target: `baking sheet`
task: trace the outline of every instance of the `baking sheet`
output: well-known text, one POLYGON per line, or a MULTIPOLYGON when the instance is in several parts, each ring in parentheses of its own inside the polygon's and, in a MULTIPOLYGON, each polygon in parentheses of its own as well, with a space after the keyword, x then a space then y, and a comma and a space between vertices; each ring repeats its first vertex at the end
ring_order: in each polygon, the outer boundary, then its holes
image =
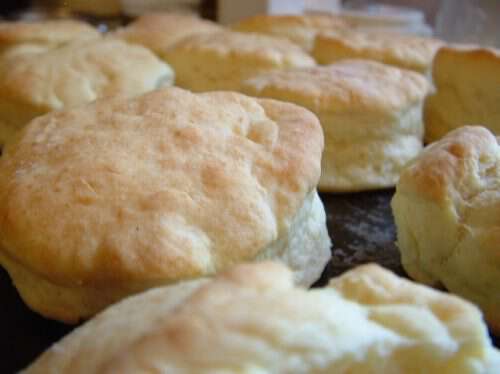
POLYGON ((368 192, 352 194, 321 194, 321 198, 325 206, 328 228, 333 243, 331 260, 317 285, 324 285, 329 278, 336 276, 357 265, 370 262, 376 262, 400 275, 406 276, 400 262, 400 256, 395 244, 396 232, 390 206, 390 201, 395 190, 368 192))
MULTIPOLYGON (((400 263, 399 253, 394 243, 396 236, 390 205, 393 190, 340 195, 326 194, 320 195, 326 208, 329 231, 333 241, 332 258, 316 286, 324 285, 328 279, 362 263, 377 262, 401 275, 405 275, 400 263)), ((63 324, 45 319, 32 312, 23 304, 5 271, 0 270, 0 295, 2 303, 0 309, 0 350, 2 357, 0 361, 0 373, 13 373, 25 367, 43 351, 74 328, 63 324)), ((498 338, 494 340, 498 347, 500 342, 498 338)))

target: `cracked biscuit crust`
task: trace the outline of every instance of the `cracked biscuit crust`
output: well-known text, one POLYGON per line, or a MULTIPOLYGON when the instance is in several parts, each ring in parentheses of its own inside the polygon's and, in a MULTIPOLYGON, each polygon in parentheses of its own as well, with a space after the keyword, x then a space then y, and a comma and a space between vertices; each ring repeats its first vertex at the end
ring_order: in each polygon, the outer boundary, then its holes
MULTIPOLYGON (((172 88, 152 92, 132 100, 114 99, 102 100, 77 109, 55 112, 36 119, 25 128, 16 142, 8 146, 0 162, 0 242, 5 259, 0 260, 16 271, 17 265, 43 280, 60 287, 101 291, 104 302, 147 287, 210 274, 237 262, 253 259, 279 238, 287 235, 294 218, 308 196, 312 196, 319 179, 323 137, 317 118, 310 112, 297 106, 270 100, 258 100, 234 93, 215 93, 196 95, 182 89, 172 88)), ((44 314, 67 320, 74 320, 76 311, 51 311, 59 306, 44 305, 44 314)), ((84 303, 92 306, 93 299, 84 303)), ((324 221, 324 213, 317 216, 324 221)))
POLYGON ((481 307, 488 321, 496 332, 500 331, 500 252, 498 248, 500 240, 500 149, 497 139, 487 129, 478 126, 461 128, 453 131, 440 141, 431 145, 402 173, 392 205, 398 231, 398 242, 404 267, 413 278, 429 284, 442 284, 449 290, 473 301, 481 307))
POLYGON ((274 262, 250 265, 241 265, 216 277, 213 281, 185 282, 175 286, 154 289, 113 306, 66 337, 43 354, 24 374, 53 372, 78 374, 103 373, 296 373, 420 373, 439 374, 470 373, 481 374, 492 373, 500 358, 498 351, 492 347, 479 311, 469 303, 454 296, 423 287, 398 277, 376 265, 364 265, 333 279, 326 288, 307 290, 294 286, 290 271, 274 262))

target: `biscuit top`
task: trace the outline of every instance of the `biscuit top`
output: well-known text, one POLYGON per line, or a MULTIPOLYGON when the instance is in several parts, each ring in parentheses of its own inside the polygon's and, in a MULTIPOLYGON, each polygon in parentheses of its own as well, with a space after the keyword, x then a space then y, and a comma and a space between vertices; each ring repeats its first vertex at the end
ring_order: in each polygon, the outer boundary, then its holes
POLYGON ((435 54, 439 48, 443 45, 442 41, 436 39, 391 33, 369 32, 360 32, 349 30, 338 30, 323 32, 317 35, 314 48, 313 55, 321 57, 324 53, 327 57, 329 47, 335 54, 337 50, 347 49, 357 57, 375 59, 382 62, 395 65, 424 73, 430 68, 435 54))
POLYGON ((232 26, 233 30, 245 32, 252 32, 277 35, 285 37, 301 46, 307 50, 309 50, 313 47, 315 34, 320 31, 335 30, 350 27, 347 22, 338 17, 323 15, 266 15, 262 14, 245 19, 232 26))
POLYGON ((155 280, 178 280, 212 273, 233 263, 253 258, 280 236, 287 233, 292 220, 308 194, 315 189, 319 179, 323 136, 318 120, 312 113, 295 105, 269 100, 258 100, 234 93, 193 94, 177 88, 153 91, 130 101, 118 98, 97 101, 84 107, 52 113, 34 120, 21 132, 18 141, 8 146, 0 161, 0 244, 9 257, 48 279, 65 284, 110 286, 114 281, 142 287, 155 280))
POLYGON ((243 82, 242 87, 247 94, 292 101, 309 109, 316 113, 323 112, 341 113, 368 112, 392 113, 403 110, 424 99, 430 88, 429 84, 423 76, 417 73, 366 60, 345 60, 332 65, 265 73, 243 82))
POLYGON ((186 284, 152 290, 115 305, 75 331, 47 351, 27 370, 26 374, 53 372, 64 373, 139 373, 151 371, 193 373, 334 373, 338 372, 361 373, 485 373, 488 365, 499 361, 500 355, 492 346, 477 308, 459 298, 424 287, 398 277, 376 265, 361 266, 330 282, 329 287, 307 291, 293 286, 290 271, 275 262, 240 266, 203 284, 186 284))
MULTIPOLYGON (((445 64, 448 63, 453 64, 454 60, 458 58, 462 61, 466 60, 472 63, 484 63, 493 66, 500 66, 500 49, 482 47, 475 45, 467 45, 454 44, 441 47, 436 54, 433 66, 433 78, 438 80, 443 78, 446 82, 448 75, 449 66, 445 64)), ((459 74, 462 71, 457 69, 459 74)))
POLYGON ((50 46, 56 46, 70 41, 77 40, 92 39, 97 38, 101 35, 96 29, 87 23, 74 20, 52 20, 48 21, 28 22, 0 22, 0 48, 11 45, 23 43, 38 44, 42 44, 50 46))
POLYGON ((122 38, 132 43, 140 44, 149 48, 157 53, 168 47, 185 37, 197 33, 208 33, 222 30, 222 27, 213 22, 192 16, 169 13, 152 13, 143 15, 127 26, 116 31, 113 35, 117 37, 122 38))
POLYGON ((469 208, 477 210, 483 210, 483 215, 490 211, 493 225, 493 217, 498 217, 498 212, 500 208, 500 200, 497 195, 500 188, 500 148, 497 138, 486 128, 478 126, 465 126, 448 133, 443 139, 428 146, 416 160, 403 171, 397 187, 398 191, 415 194, 424 199, 430 200, 439 204, 446 204, 453 203, 456 207, 456 212, 460 214, 463 208, 469 208))
POLYGON ((137 95, 156 88, 163 83, 170 83, 173 79, 173 73, 171 69, 148 50, 140 46, 131 45, 119 40, 96 39, 88 41, 69 43, 56 49, 52 49, 34 56, 30 53, 23 53, 4 59, 0 65, 0 98, 14 105, 34 107, 38 113, 89 102, 102 97, 118 94, 128 96, 137 95))
POLYGON ((479 57, 483 56, 496 59, 500 58, 500 49, 495 48, 491 47, 485 47, 477 45, 471 44, 448 44, 440 48, 438 52, 440 54, 469 54, 473 56, 479 57))
POLYGON ((196 34, 188 37, 175 44, 170 50, 166 50, 167 55, 181 52, 186 53, 192 52, 219 56, 237 59, 242 58, 248 63, 255 62, 255 64, 281 68, 315 66, 314 60, 299 47, 288 40, 265 35, 227 31, 220 32, 207 34, 196 34))

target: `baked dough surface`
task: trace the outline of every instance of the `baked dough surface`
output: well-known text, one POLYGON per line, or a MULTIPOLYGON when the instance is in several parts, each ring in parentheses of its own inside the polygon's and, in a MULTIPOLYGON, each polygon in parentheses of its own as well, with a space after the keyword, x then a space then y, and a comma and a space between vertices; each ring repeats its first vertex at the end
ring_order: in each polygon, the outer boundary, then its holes
POLYGON ((184 283, 179 286, 155 289, 117 304, 76 330, 43 354, 24 374, 53 373, 130 373, 153 372, 208 373, 328 373, 347 372, 355 374, 375 373, 440 374, 471 373, 493 374, 500 364, 500 354, 491 344, 479 311, 472 305, 454 296, 436 291, 400 278, 376 265, 361 266, 331 281, 328 287, 307 291, 293 285, 291 271, 275 263, 240 266, 219 276, 215 280, 184 283))
POLYGON ((0 231, 1 261, 7 268, 28 305, 45 315, 68 321, 92 314, 119 298, 149 287, 212 274, 235 263, 252 260, 259 256, 275 258, 294 248, 295 258, 287 262, 304 272, 299 277, 306 284, 312 283, 319 275, 329 257, 329 243, 323 207, 315 192, 319 177, 323 138, 319 122, 312 113, 295 105, 269 100, 257 100, 234 93, 193 94, 177 88, 154 91, 131 100, 120 98, 99 100, 90 105, 52 113, 35 119, 21 133, 16 142, 7 146, 0 162, 0 231))

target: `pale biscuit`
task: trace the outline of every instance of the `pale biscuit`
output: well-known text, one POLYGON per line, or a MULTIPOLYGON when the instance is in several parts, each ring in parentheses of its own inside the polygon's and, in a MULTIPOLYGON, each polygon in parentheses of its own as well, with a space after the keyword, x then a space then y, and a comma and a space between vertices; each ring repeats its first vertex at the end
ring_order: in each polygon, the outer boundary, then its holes
POLYGON ((418 281, 433 285, 443 285, 449 290, 478 304, 494 331, 500 332, 500 218, 500 148, 497 140, 487 129, 477 126, 455 130, 439 141, 430 145, 402 174, 397 186, 392 206, 397 228, 397 243, 401 252, 403 265, 409 275, 418 281))
POLYGON ((173 72, 170 67, 145 48, 128 44, 119 40, 108 40, 100 38, 87 41, 72 42, 55 49, 51 49, 36 54, 28 53, 15 54, 0 60, 0 144, 4 144, 11 140, 17 131, 35 117, 54 110, 81 105, 99 98, 120 94, 129 97, 144 93, 164 85, 173 84, 173 72))
POLYGON ((89 24, 75 20, 46 20, 48 21, 26 22, 0 22, 0 54, 9 48, 23 44, 28 44, 48 48, 54 48, 71 41, 93 39, 101 37, 99 31, 89 24))
POLYGON ((143 14, 126 27, 117 30, 111 34, 115 37, 121 38, 129 42, 142 45, 150 49, 156 53, 159 53, 179 41, 183 38, 196 33, 208 33, 223 30, 222 26, 210 21, 201 19, 195 16, 170 13, 159 13, 143 14))
POLYGON ((325 150, 322 160, 322 174, 319 186, 323 191, 354 191, 381 188, 394 186, 404 165, 418 154, 422 148, 423 127, 422 118, 422 104, 430 86, 425 78, 419 74, 367 60, 347 60, 328 66, 278 71, 260 75, 246 81, 242 85, 242 91, 253 96, 266 97, 292 102, 305 107, 314 112, 320 120, 325 134, 325 150))
POLYGON ((26 370, 24 374, 51 373, 138 373, 151 372, 174 373, 350 373, 354 374, 377 373, 426 373, 430 374, 459 373, 494 374, 500 363, 500 354, 491 344, 479 310, 464 300, 405 280, 375 265, 361 266, 331 281, 328 287, 309 291, 294 286, 290 272, 281 265, 269 263, 250 265, 241 265, 211 281, 186 282, 180 285, 156 289, 128 299, 110 308, 51 347, 26 370))
POLYGON ((313 56, 319 64, 330 64, 343 59, 357 58, 374 60, 386 64, 392 65, 397 67, 416 71, 425 75, 430 75, 433 59, 436 52, 444 43, 436 39, 390 33, 369 32, 355 31, 350 30, 344 31, 339 30, 335 31, 324 32, 317 35, 312 53, 313 56))
POLYGON ((304 50, 309 51, 313 50, 315 36, 318 32, 331 30, 344 29, 350 27, 349 23, 336 16, 330 15, 267 15, 263 14, 247 18, 232 26, 232 29, 242 32, 249 32, 267 34, 285 38, 301 46, 304 50))
POLYGON ((330 245, 323 206, 316 192, 323 146, 323 135, 317 118, 307 110, 291 104, 268 100, 258 100, 234 93, 193 94, 178 88, 157 90, 131 100, 118 98, 99 100, 92 104, 70 110, 54 112, 33 120, 7 148, 0 162, 0 261, 10 274, 22 297, 31 308, 48 317, 71 322, 92 315, 106 306, 128 295, 151 287, 209 275, 238 262, 270 258, 282 260, 294 269, 296 281, 309 286, 319 277, 330 256, 330 245))
POLYGON ((193 91, 238 90, 242 80, 266 71, 302 67, 315 66, 315 61, 298 46, 287 40, 265 35, 226 31, 214 33, 204 34, 196 34, 181 40, 162 54, 163 58, 173 67, 176 73, 176 85, 193 91))
POLYGON ((433 79, 437 91, 426 100, 424 114, 426 133, 425 137, 427 142, 432 142, 438 140, 448 132, 460 126, 480 124, 488 128, 496 135, 500 135, 500 50, 498 49, 469 46, 448 46, 440 49, 435 58, 433 66, 433 79))

